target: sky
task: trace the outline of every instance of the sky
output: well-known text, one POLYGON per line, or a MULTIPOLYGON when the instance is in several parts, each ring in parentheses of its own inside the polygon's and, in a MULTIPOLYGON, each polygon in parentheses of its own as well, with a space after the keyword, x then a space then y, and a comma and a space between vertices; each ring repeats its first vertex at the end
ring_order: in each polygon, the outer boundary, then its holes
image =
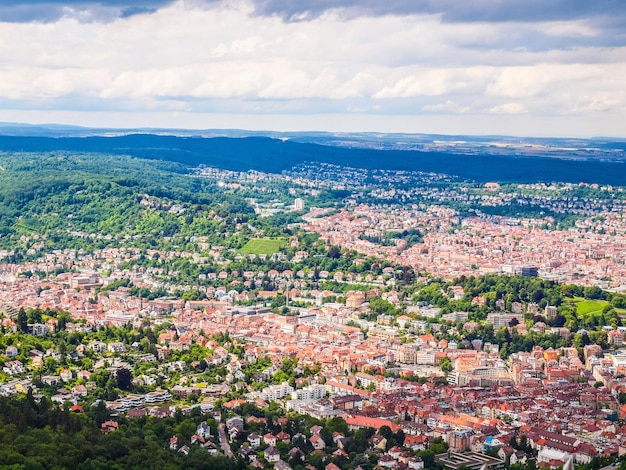
POLYGON ((626 0, 116 0, 1 0, 0 5, 0 122, 55 123, 102 127, 233 128, 257 130, 354 131, 578 137, 603 136, 626 137, 626 0))

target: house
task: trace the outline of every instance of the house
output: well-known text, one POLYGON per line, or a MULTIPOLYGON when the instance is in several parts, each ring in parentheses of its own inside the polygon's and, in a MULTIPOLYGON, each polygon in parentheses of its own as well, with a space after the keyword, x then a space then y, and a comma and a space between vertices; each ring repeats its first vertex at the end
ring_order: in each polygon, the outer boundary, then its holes
POLYGON ((105 422, 101 424, 101 431, 104 433, 108 433, 117 430, 119 426, 117 422, 113 421, 105 421, 105 422))
POLYGON ((407 435, 405 438, 404 445, 411 448, 411 449, 416 451, 419 450, 425 450, 429 445, 429 437, 422 435, 407 435))
POLYGON ((265 467, 263 463, 256 459, 252 461, 250 465, 251 466, 256 469, 261 470, 263 470, 265 467))
POLYGON ((318 425, 315 425, 310 428, 311 435, 312 434, 319 434, 323 428, 322 427, 318 425))
POLYGON ((418 456, 414 456, 416 457, 411 457, 408 461, 407 465, 409 469, 419 470, 424 469, 424 463, 422 459, 418 456))
POLYGON ((73 375, 70 369, 62 369, 60 373, 61 381, 62 379, 65 383, 66 382, 72 379, 73 375))
POLYGON ((302 459, 304 459, 305 455, 304 452, 297 447, 292 447, 288 453, 290 459, 292 459, 298 456, 302 459))
POLYGON ((267 419, 254 416, 251 416, 246 419, 247 424, 248 423, 254 423, 267 424, 267 419))
POLYGON ((122 353, 126 352, 126 348, 124 344, 122 342, 116 341, 117 342, 112 342, 108 344, 107 349, 109 352, 114 353, 122 353))
POLYGON ((511 446, 502 446, 498 451, 498 455, 502 460, 509 461, 511 460, 509 460, 515 452, 515 448, 514 450, 511 446))
POLYGON ((28 330, 29 334, 31 334, 35 336, 45 336, 51 331, 48 325, 39 323, 34 323, 36 324, 28 324, 28 330))
POLYGON ((232 441, 238 438, 239 435, 242 431, 234 427, 228 427, 227 429, 230 441, 231 440, 232 441))
POLYGON ((274 468, 277 470, 292 470, 292 467, 288 464, 282 460, 280 460, 276 462, 275 461, 274 468))
POLYGON ((320 434, 313 434, 310 438, 309 440, 311 444, 315 450, 321 450, 325 448, 325 443, 320 434))
POLYGON ((93 342, 88 344, 88 348, 89 348, 95 353, 103 353, 107 350, 107 346, 106 344, 102 342, 95 341, 93 342))
POLYGON ((14 361, 10 361, 6 363, 5 364, 3 368, 4 372, 10 375, 16 375, 21 374, 26 372, 26 370, 20 360, 16 360, 14 361))
POLYGON ((379 457, 378 465, 384 468, 396 468, 398 464, 397 460, 389 454, 385 454, 379 457))
POLYGON ((277 438, 273 434, 269 433, 268 433, 264 435, 263 438, 264 443, 269 445, 270 446, 276 446, 277 438))
POLYGON ((241 446, 238 452, 243 458, 249 461, 253 461, 257 459, 257 454, 255 450, 250 446, 241 446))
POLYGON ((271 446, 264 450, 264 457, 268 462, 273 463, 278 462, 280 459, 280 454, 278 450, 273 446, 271 446))
POLYGON ((66 401, 71 403, 75 403, 77 399, 68 397, 67 394, 62 394, 61 391, 63 390, 67 392, 67 393, 71 393, 69 391, 62 389, 61 388, 56 395, 51 396, 51 401, 55 403, 64 404, 66 401))
POLYGON ((200 436, 196 434, 195 434, 191 436, 190 440, 191 444, 195 444, 198 443, 203 444, 205 443, 205 439, 200 436))
MULTIPOLYGON (((624 334, 621 332, 617 330, 612 330, 608 332, 608 340, 609 344, 611 344, 619 346, 623 344, 624 342, 624 334)), ((8 353, 8 348, 7 350, 7 355, 8 353)))
POLYGON ((43 367, 44 363, 43 358, 38 356, 37 356, 32 359, 31 365, 33 369, 38 369, 42 367, 43 367))
POLYGON ((48 385, 52 386, 58 384, 60 380, 60 376, 54 376, 46 375, 41 378, 41 380, 44 385, 48 385))
POLYGON ((89 381, 91 378, 92 373, 86 370, 82 370, 77 373, 77 378, 79 379, 83 379, 89 381))
POLYGON ((211 430, 210 426, 203 422, 198 425, 196 431, 196 435, 197 435, 202 438, 205 439, 211 436, 211 430))
POLYGON ((370 439, 370 443, 373 448, 381 450, 385 450, 387 442, 387 439, 382 436, 378 434, 374 434, 370 439))
POLYGON ((249 434, 247 439, 250 444, 251 447, 255 448, 260 446, 261 442, 261 438, 258 434, 254 433, 250 433, 252 434, 249 434))
POLYGON ((240 432, 244 430, 244 422, 242 418, 238 416, 234 416, 226 421, 226 425, 229 429, 233 428, 240 432))
POLYGON ((335 442, 336 444, 339 449, 345 449, 349 441, 349 439, 345 437, 340 437, 335 440, 335 442))
POLYGON ((72 391, 75 396, 79 396, 84 397, 86 396, 88 392, 86 386, 82 385, 77 385, 73 387, 72 391))
POLYGON ((148 414, 153 417, 160 418, 165 418, 173 416, 173 412, 170 408, 166 407, 161 407, 155 406, 150 408, 148 414))
POLYGON ((522 451, 518 451, 516 452, 510 456, 510 464, 512 465, 518 463, 522 464, 526 464, 528 457, 526 453, 522 451))
POLYGON ((147 410, 144 408, 138 408, 136 409, 132 409, 127 412, 127 417, 132 418, 139 418, 147 415, 147 410))
POLYGON ((401 448, 397 446, 393 446, 387 453, 396 460, 399 459, 403 452, 401 448))

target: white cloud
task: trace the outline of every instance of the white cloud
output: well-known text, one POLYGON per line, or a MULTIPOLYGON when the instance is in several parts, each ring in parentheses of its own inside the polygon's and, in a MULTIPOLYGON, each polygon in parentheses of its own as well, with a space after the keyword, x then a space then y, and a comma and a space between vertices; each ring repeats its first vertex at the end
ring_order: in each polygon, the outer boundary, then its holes
POLYGON ((520 103, 516 102, 511 102, 496 106, 488 111, 493 114, 520 114, 526 112, 524 105, 520 103))
MULTIPOLYGON (((626 94, 621 79, 626 73, 626 48, 567 42, 573 37, 594 40, 602 33, 583 20, 542 23, 442 23, 438 15, 391 16, 343 18, 334 10, 313 18, 287 24, 275 16, 256 16, 252 5, 244 0, 211 4, 179 1, 150 15, 138 15, 103 23, 84 23, 69 15, 51 24, 26 23, 2 24, 0 31, 0 102, 13 109, 35 109, 82 110, 89 107, 95 112, 114 109, 134 113, 185 111, 257 114, 262 122, 264 114, 281 113, 316 114, 345 112, 352 116, 359 112, 381 115, 462 115, 477 122, 476 115, 523 114, 531 117, 572 115, 598 122, 597 113, 617 113, 625 122, 626 94)), ((326 121, 329 130, 338 121, 326 121)))
POLYGON ((399 98, 405 98, 421 96, 437 96, 453 94, 463 94, 469 91, 480 92, 484 91, 484 84, 493 73, 493 69, 489 67, 451 68, 436 68, 411 67, 393 71, 389 81, 393 80, 393 76, 401 76, 392 84, 386 86, 372 96, 376 99, 399 98))
POLYGON ((458 103, 452 100, 446 100, 445 102, 432 105, 427 105, 422 108, 425 111, 439 112, 462 113, 466 113, 470 111, 470 108, 467 106, 462 106, 458 103))
POLYGON ((486 90, 490 94, 515 98, 527 98, 546 93, 552 90, 562 90, 561 86, 598 79, 600 72, 596 67, 575 65, 537 64, 533 66, 509 67, 502 69, 494 81, 486 90))
POLYGON ((602 33, 590 24, 588 24, 584 21, 580 20, 581 21, 555 21, 537 25, 537 30, 550 36, 581 37, 594 37, 598 36, 602 33))

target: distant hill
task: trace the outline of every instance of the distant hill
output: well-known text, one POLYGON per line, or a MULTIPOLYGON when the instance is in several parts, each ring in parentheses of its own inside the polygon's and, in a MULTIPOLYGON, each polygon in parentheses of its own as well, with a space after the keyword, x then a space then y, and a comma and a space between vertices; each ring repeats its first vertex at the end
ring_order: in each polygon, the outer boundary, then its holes
MULTIPOLYGON (((73 151, 122 155, 177 162, 193 168, 202 165, 240 171, 255 170, 274 173, 279 173, 303 162, 323 162, 356 168, 418 171, 443 173, 474 181, 527 182, 552 181, 626 185, 626 167, 622 161, 624 142, 611 143, 611 151, 615 152, 616 158, 585 158, 576 153, 568 160, 566 151, 545 158, 538 152, 509 152, 500 155, 479 146, 470 148, 472 154, 464 154, 457 151, 384 150, 368 148, 364 145, 340 145, 320 136, 328 145, 306 142, 304 134, 295 140, 289 140, 266 137, 201 137, 143 134, 134 134, 106 137, 98 135, 82 137, 56 137, 29 135, 0 135, 0 152, 36 152, 73 151)), ((370 134, 368 143, 374 139, 370 134)))

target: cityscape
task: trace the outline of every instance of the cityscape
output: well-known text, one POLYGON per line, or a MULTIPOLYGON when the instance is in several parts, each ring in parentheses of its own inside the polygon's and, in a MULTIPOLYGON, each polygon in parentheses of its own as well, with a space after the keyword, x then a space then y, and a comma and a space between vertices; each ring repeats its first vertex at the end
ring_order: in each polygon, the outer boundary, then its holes
POLYGON ((481 0, 477 2, 411 0, 5 0, 0 3, 0 470, 626 470, 626 18, 624 0, 481 0))
POLYGON ((601 462, 613 462, 626 452, 621 422, 626 412, 626 353, 620 350, 625 338, 626 286, 624 259, 626 229, 621 187, 566 183, 532 184, 465 183, 450 175, 384 171, 373 178, 367 170, 324 165, 306 165, 280 174, 201 167, 184 176, 246 200, 248 214, 219 214, 184 201, 140 192, 136 197, 138 223, 169 217, 180 220, 179 231, 152 239, 152 234, 92 232, 74 227, 48 234, 25 213, 3 236, 0 300, 4 338, 1 394, 9 399, 23 396, 93 418, 105 437, 150 419, 176 423, 161 450, 180 458, 204 455, 212 466, 346 468, 556 468, 571 465, 589 469, 601 462), (510 214, 511 205, 522 200, 536 215, 519 217, 510 214), (206 235, 194 235, 185 226, 201 226, 206 235))

